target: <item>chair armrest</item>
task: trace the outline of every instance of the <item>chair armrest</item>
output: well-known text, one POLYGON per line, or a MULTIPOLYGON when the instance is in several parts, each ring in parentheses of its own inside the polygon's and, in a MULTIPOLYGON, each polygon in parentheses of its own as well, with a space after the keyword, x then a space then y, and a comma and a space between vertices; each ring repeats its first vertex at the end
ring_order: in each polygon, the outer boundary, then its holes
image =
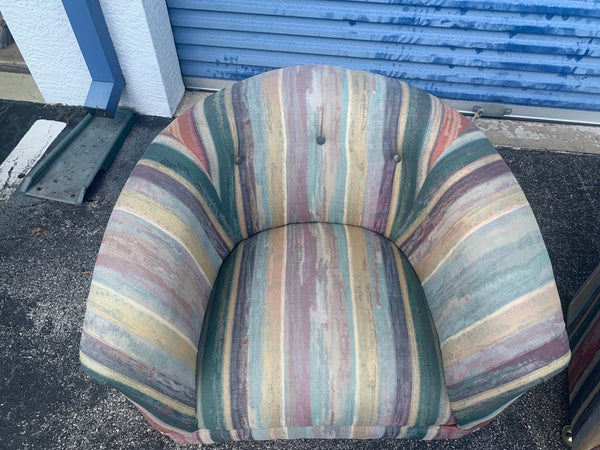
POLYGON ((80 358, 86 372, 104 383, 121 391, 156 420, 173 432, 192 432, 197 429, 195 387, 196 359, 203 320, 217 274, 222 262, 236 243, 228 222, 201 148, 190 149, 186 137, 195 112, 190 111, 178 119, 155 139, 134 169, 119 198, 108 223, 97 260, 90 290, 82 336, 80 358))
POLYGON ((570 355, 561 308, 549 258, 533 213, 522 191, 507 165, 482 133, 474 127, 469 127, 444 150, 428 172, 417 195, 412 209, 400 232, 393 238, 412 264, 421 281, 438 334, 448 392, 455 417, 460 428, 470 428, 484 422, 498 413, 529 388, 566 367, 570 355))

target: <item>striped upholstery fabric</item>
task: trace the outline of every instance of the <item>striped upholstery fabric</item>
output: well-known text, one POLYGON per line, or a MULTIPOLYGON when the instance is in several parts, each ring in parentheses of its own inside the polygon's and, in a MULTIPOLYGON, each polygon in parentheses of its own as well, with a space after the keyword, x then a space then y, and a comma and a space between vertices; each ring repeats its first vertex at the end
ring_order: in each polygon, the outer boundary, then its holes
POLYGON ((567 328, 573 354, 572 361, 569 367, 569 384, 573 442, 573 447, 577 450, 588 450, 594 448, 600 448, 600 264, 580 289, 571 302, 568 311, 568 323, 567 328))
POLYGON ((529 388, 566 367, 570 353, 551 266, 533 214, 513 175, 489 142, 464 117, 434 97, 397 80, 363 72, 325 66, 303 66, 274 71, 245 80, 207 98, 177 119, 156 138, 132 173, 109 221, 92 282, 81 346, 81 359, 87 372, 124 392, 157 428, 182 442, 302 436, 360 436, 456 437, 485 423, 529 388), (333 388, 331 374, 370 363, 375 356, 394 351, 407 357, 402 383, 387 360, 377 366, 381 389, 400 392, 400 384, 412 382, 411 398, 388 398, 361 390, 373 381, 359 370, 354 370, 354 394, 333 388), (278 354, 260 346, 273 346, 277 332, 288 346, 294 332, 311 344, 310 354, 286 350, 277 386, 292 386, 295 370, 312 375, 303 384, 311 403, 289 404, 295 393, 274 391, 277 369, 261 378, 265 358, 278 354), (362 303, 404 298, 405 289, 390 298, 390 286, 413 271, 422 288, 422 305, 395 304, 396 309, 364 310, 362 303), (401 351, 377 335, 394 326, 393 311, 402 311, 405 330, 412 341, 424 339, 440 347, 420 355, 410 345, 401 351), (434 353, 440 355, 444 375, 437 403, 424 393, 421 368, 435 363, 434 353), (380 279, 353 278, 354 265, 367 260, 348 258, 352 251, 395 256, 368 269, 380 279), (342 336, 327 335, 360 326, 373 331, 359 334, 374 351, 365 362, 362 342, 337 354, 342 336), (311 324, 310 332, 292 327, 286 311, 277 313, 273 295, 285 288, 287 307, 301 311, 311 324), (281 286, 280 271, 311 273, 330 260, 322 278, 306 278, 315 285, 281 286), (340 318, 326 308, 342 300, 357 310, 340 318), (434 324, 430 336, 425 336, 428 320, 405 317, 428 310, 434 324), (303 259, 297 260, 298 244, 309 238, 303 259), (229 345, 226 360, 215 360, 222 346, 229 345), (311 223, 337 224, 344 227, 291 226, 311 223), (280 316, 280 322, 264 320, 263 313, 280 316), (314 308, 299 308, 304 295, 314 308), (245 323, 249 334, 242 335, 237 323, 245 323), (216 367, 207 380, 205 364, 216 367), (280 255, 283 236, 288 245, 280 255), (196 375, 202 384, 196 392, 196 375))
POLYGON ((276 228, 259 233, 240 243, 224 263, 218 278, 201 341, 202 355, 198 361, 198 386, 197 393, 199 428, 203 430, 228 430, 208 433, 202 440, 227 440, 244 434, 255 439, 302 437, 373 437, 407 435, 423 439, 431 426, 448 423, 451 417, 436 336, 420 283, 409 263, 391 241, 363 228, 335 224, 309 223, 276 228))

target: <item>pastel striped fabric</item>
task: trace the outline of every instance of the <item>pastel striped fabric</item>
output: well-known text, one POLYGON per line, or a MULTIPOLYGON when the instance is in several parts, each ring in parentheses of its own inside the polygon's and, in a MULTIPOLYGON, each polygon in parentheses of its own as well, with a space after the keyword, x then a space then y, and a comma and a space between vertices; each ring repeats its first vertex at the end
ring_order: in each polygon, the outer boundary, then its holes
POLYGON ((81 344, 81 361, 89 373, 125 393, 157 428, 182 442, 305 437, 402 436, 423 439, 457 437, 487 422, 527 389, 567 367, 570 352, 550 263, 536 221, 518 184, 494 148, 470 122, 435 97, 399 81, 364 72, 326 66, 302 66, 270 72, 245 80, 207 98, 182 115, 158 136, 133 171, 109 221, 92 282, 81 344))
POLYGON ((218 278, 201 341, 202 355, 198 360, 198 413, 200 430, 225 430, 218 440, 246 435, 255 439, 273 439, 295 437, 374 437, 404 434, 420 438, 426 437, 429 426, 449 423, 451 417, 436 336, 420 283, 409 263, 391 241, 363 228, 334 224, 308 223, 291 225, 261 232, 240 243, 226 261, 218 278))
POLYGON ((587 450, 600 448, 600 264, 590 276, 574 297, 569 306, 568 313, 568 324, 567 328, 573 353, 572 361, 569 367, 569 386, 573 441, 573 447, 577 450, 587 450))

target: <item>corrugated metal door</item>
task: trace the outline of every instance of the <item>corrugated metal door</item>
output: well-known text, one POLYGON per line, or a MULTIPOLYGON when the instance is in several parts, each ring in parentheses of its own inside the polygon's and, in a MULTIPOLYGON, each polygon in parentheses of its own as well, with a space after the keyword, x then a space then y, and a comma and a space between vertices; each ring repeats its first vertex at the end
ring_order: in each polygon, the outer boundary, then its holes
POLYGON ((240 0, 167 0, 172 27, 183 75, 189 87, 219 86, 219 80, 237 80, 275 68, 301 64, 331 64, 366 70, 401 79, 443 98, 452 100, 592 111, 600 111, 600 1, 508 0, 399 0, 395 1, 375 0, 336 1, 332 0, 280 0, 274 1, 240 0))

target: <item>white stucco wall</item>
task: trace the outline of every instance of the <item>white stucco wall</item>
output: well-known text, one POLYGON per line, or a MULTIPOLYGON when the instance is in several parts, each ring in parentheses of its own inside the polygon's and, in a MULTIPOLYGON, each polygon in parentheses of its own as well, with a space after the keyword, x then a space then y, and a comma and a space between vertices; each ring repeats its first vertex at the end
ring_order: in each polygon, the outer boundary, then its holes
POLYGON ((48 103, 62 103, 72 105, 83 105, 91 82, 91 78, 62 4, 61 0, 0 0, 0 10, 44 99, 48 103))
MULTIPOLYGON (((120 106, 128 107, 143 114, 171 117, 185 92, 168 17, 165 0, 99 0, 125 81, 120 106)), ((46 102, 73 105, 84 105, 91 78, 61 1, 57 0, 0 0, 0 10, 5 18, 21 52, 46 102)))
POLYGON ((121 103, 143 113, 162 116, 172 116, 184 94, 184 88, 167 11, 165 0, 99 0, 101 5, 125 81, 125 86, 122 96, 121 103))

